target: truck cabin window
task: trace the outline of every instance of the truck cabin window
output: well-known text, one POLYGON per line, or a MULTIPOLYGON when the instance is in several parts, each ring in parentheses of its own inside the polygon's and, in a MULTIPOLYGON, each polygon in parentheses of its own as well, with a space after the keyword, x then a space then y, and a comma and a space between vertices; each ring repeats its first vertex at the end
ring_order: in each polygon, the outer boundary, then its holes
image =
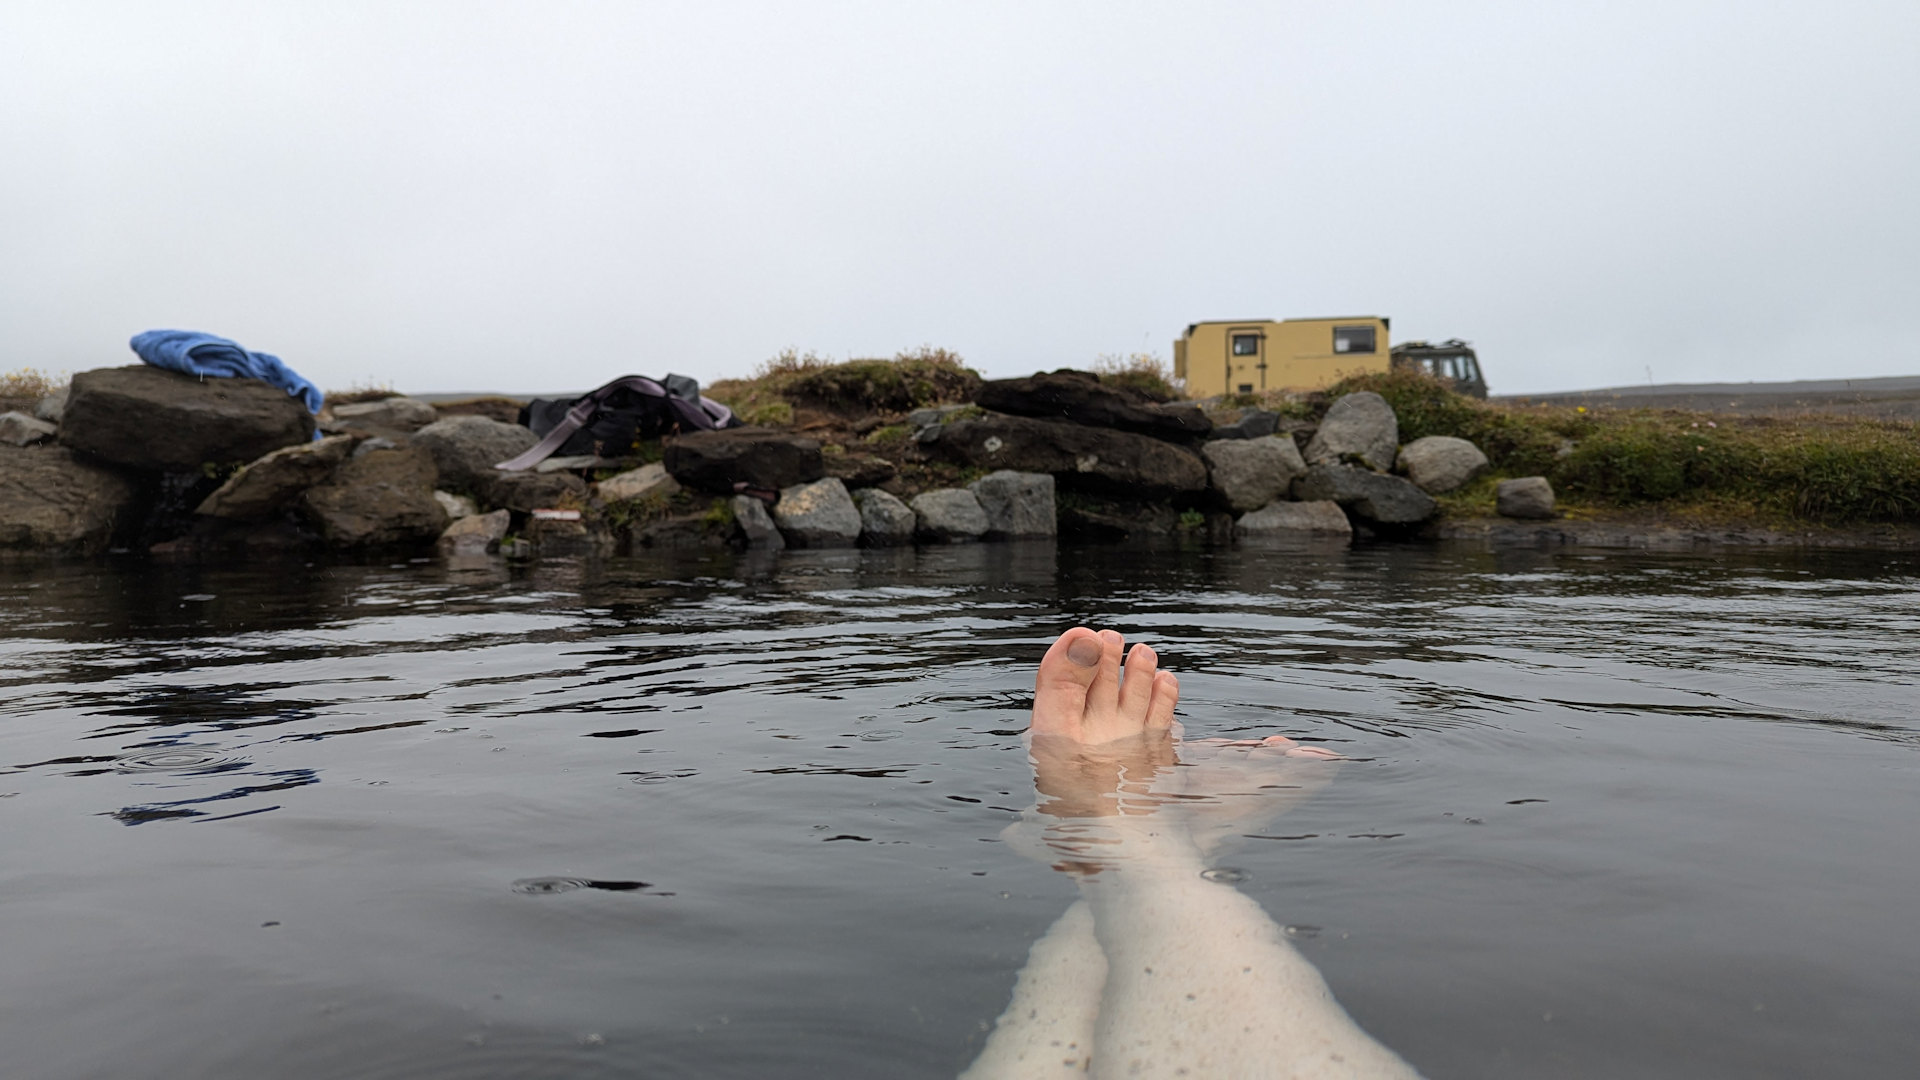
POLYGON ((1259 334, 1233 334, 1231 338, 1231 352, 1233 356, 1254 356, 1259 354, 1259 334))
POLYGON ((1333 328, 1333 352, 1337 354, 1370 354, 1377 351, 1375 328, 1370 326, 1346 326, 1333 328))

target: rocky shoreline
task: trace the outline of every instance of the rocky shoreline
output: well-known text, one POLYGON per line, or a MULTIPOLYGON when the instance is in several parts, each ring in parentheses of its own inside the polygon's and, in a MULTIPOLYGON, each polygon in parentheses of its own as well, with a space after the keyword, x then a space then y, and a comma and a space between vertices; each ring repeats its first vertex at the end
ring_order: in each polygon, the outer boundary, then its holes
POLYGON ((1495 519, 1445 516, 1437 499, 1487 471, 1488 457, 1469 440, 1435 434, 1401 445, 1394 408, 1370 390, 1341 395, 1312 420, 1255 408, 1168 401, 1073 370, 972 384, 967 398, 902 411, 813 404, 779 427, 745 427, 672 436, 508 472, 495 468, 536 443, 505 401, 431 404, 399 395, 329 404, 316 418, 282 391, 249 379, 198 379, 140 365, 83 372, 61 396, 0 417, 0 554, 93 557, 106 552, 189 558, 371 552, 519 558, 615 554, 656 547, 802 548, 986 542, 1009 539, 1254 541, 1461 540, 1507 546, 1677 547, 1717 544, 1920 547, 1920 535, 1904 527, 1852 530, 1707 529, 1561 518, 1545 477, 1501 480, 1495 519))

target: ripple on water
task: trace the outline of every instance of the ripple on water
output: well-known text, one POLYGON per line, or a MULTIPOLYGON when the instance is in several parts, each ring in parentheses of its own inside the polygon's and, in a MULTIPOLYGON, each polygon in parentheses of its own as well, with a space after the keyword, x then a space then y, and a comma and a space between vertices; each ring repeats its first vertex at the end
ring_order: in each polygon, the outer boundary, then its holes
POLYGON ((137 750, 121 755, 114 761, 114 769, 128 773, 157 772, 187 774, 222 772, 244 767, 248 762, 210 747, 175 746, 137 750))
POLYGON ((529 895, 550 895, 588 889, 623 892, 644 890, 650 888, 649 883, 640 881, 588 879, 579 877, 552 876, 517 879, 510 886, 514 892, 529 895))

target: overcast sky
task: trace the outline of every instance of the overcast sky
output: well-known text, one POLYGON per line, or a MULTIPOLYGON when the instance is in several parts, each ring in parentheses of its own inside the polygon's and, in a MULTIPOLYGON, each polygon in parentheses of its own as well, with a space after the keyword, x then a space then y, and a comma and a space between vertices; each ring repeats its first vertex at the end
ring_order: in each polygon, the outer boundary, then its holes
POLYGON ((1195 319, 1370 314, 1390 316, 1393 339, 1463 337, 1476 343, 1496 394, 1631 383, 1915 374, 1920 268, 1920 3, 1087 3, 365 3, 11 2, 0 5, 0 371, 27 366, 71 371, 132 361, 125 339, 149 327, 205 329, 279 356, 326 388, 383 381, 408 391, 585 389, 622 373, 740 375, 787 345, 844 358, 941 344, 991 376, 1086 363, 1102 353, 1159 352, 1195 319))

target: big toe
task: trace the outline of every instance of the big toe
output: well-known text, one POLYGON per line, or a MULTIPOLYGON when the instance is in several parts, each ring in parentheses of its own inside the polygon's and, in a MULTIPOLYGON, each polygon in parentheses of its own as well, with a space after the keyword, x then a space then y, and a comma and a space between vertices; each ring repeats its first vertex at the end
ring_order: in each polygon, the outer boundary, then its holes
POLYGON ((1035 734, 1065 734, 1079 737, 1086 713, 1089 689, 1100 673, 1104 647, 1099 635, 1087 627, 1074 627, 1056 640, 1042 659, 1037 675, 1032 729, 1035 734))

